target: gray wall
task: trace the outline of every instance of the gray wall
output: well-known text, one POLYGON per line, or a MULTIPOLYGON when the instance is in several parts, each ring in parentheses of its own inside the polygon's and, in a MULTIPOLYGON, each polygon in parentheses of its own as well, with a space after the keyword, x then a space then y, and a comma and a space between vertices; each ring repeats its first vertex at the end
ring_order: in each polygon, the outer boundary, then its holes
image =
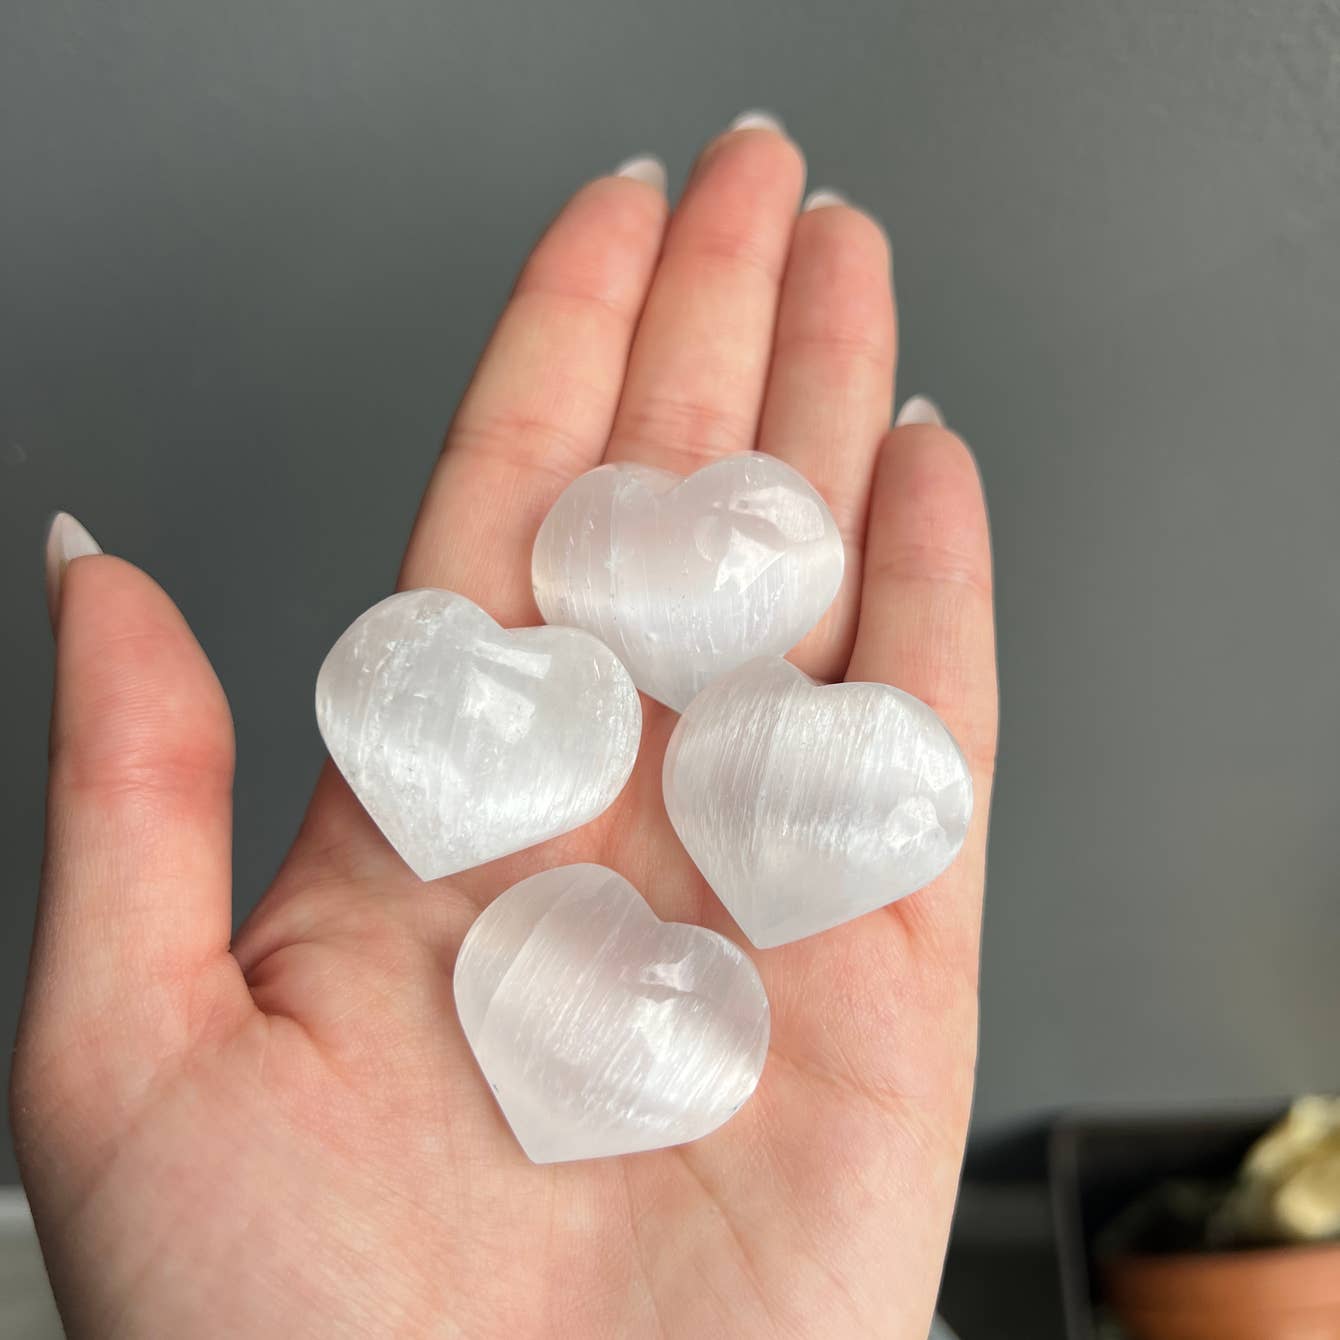
POLYGON ((351 616, 386 590, 443 425, 526 245, 570 188, 636 150, 660 151, 680 179, 698 142, 750 104, 780 110, 809 151, 814 182, 835 185, 882 216, 893 234, 905 337, 901 389, 931 391, 979 451, 990 495, 999 565, 1005 722, 986 940, 979 1135, 1078 1099, 1160 1103, 1337 1085, 1340 704, 1340 259, 1340 13, 1334 0, 1262 5, 963 0, 807 6, 791 0, 537 3, 173 3, 12 0, 0 7, 0 661, 2 730, 0 1031, 8 1035, 17 1009, 39 860, 50 657, 38 553, 46 513, 68 507, 107 545, 155 574, 186 610, 229 691, 238 723, 238 911, 249 908, 280 859, 321 758, 309 698, 319 657, 351 616))

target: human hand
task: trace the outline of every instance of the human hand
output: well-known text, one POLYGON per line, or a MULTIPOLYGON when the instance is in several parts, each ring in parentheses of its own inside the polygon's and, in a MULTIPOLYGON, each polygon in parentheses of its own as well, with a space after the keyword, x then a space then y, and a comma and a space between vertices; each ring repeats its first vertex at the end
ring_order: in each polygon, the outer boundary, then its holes
POLYGON ((704 924, 743 941, 668 827, 659 784, 673 713, 647 699, 638 768, 614 807, 578 832, 425 887, 399 861, 330 765, 275 884, 230 944, 232 730, 222 690, 179 613, 147 576, 111 556, 80 557, 65 567, 56 598, 57 661, 46 863, 11 1099, 21 1164, 61 1312, 72 1336, 261 1336, 884 1337, 925 1340, 967 1131, 975 1049, 978 943, 996 714, 989 547, 977 469, 960 440, 932 422, 889 429, 896 339, 887 247, 876 224, 842 202, 797 212, 804 177, 800 152, 776 127, 753 123, 708 144, 672 217, 650 167, 589 183, 561 212, 526 265, 450 430, 410 539, 399 583, 461 591, 508 627, 538 623, 529 581, 531 544, 544 513, 571 478, 605 460, 637 460, 686 472, 724 453, 759 448, 793 464, 824 494, 846 538, 847 572, 837 603, 791 658, 816 677, 889 681, 931 703, 955 733, 975 773, 976 816, 960 858, 931 888, 828 933, 754 956, 772 1004, 771 1048, 757 1094, 722 1129, 692 1145, 618 1159, 534 1167, 520 1152, 477 1069, 454 1015, 450 974, 462 936, 486 902, 524 876, 573 861, 599 862, 627 876, 663 918, 704 924))

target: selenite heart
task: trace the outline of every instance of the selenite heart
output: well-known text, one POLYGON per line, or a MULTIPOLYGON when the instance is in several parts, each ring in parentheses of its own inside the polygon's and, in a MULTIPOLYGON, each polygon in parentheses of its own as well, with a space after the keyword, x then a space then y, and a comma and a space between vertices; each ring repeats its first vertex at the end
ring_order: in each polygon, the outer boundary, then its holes
POLYGON ((920 889, 949 866, 964 841, 972 810, 972 781, 965 760, 942 720, 924 702, 886 684, 854 683, 821 686, 783 659, 765 658, 750 663, 708 685, 679 719, 663 764, 663 792, 670 820, 694 862, 751 941, 760 948, 775 947, 828 929, 920 889))
POLYGON ((395 594, 361 615, 334 645, 319 671, 316 690, 317 721, 329 752, 365 808, 415 874, 426 880, 458 872, 576 828, 606 810, 631 774, 640 739, 641 713, 637 692, 627 673, 609 649, 583 630, 554 627, 505 630, 469 599, 445 590, 424 589, 395 594))
POLYGON ((454 991, 463 1031, 514 1133, 531 1161, 549 1163, 652 1150, 698 1139, 724 1123, 755 1090, 768 1048, 769 1006, 756 968, 735 944, 708 929, 659 920, 631 883, 604 867, 582 863, 542 872, 515 884, 485 909, 464 938, 455 966, 454 991))
POLYGON ((710 679, 754 657, 787 652, 821 619, 839 589, 844 565, 843 543, 827 505, 799 473, 776 458, 752 452, 724 457, 685 478, 670 471, 634 464, 604 465, 579 477, 562 493, 540 527, 533 551, 532 574, 535 599, 547 622, 586 628, 619 655, 642 692, 680 711, 710 679))

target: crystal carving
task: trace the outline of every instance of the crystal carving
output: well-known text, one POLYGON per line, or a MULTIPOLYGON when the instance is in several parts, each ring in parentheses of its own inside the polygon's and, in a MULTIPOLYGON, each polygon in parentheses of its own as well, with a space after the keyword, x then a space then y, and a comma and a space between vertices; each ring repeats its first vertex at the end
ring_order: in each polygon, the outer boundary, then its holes
POLYGON ((973 808, 970 770, 949 731, 929 706, 894 687, 871 683, 819 685, 783 659, 758 659, 718 679, 701 692, 676 724, 664 761, 663 788, 669 818, 690 856, 751 941, 760 948, 774 947, 820 932, 903 897, 931 882, 951 863, 964 841, 973 808))
POLYGON ((641 691, 681 712, 710 679, 758 655, 785 653, 821 619, 840 587, 845 557, 838 529, 823 499, 795 470, 771 456, 751 452, 724 457, 687 476, 638 464, 604 465, 579 477, 560 496, 542 524, 533 551, 532 575, 536 601, 547 622, 586 628, 619 655, 641 691))
POLYGON ((611 804, 631 774, 640 738, 641 712, 636 688, 617 658, 594 637, 580 630, 549 626, 506 631, 467 598, 444 590, 422 589, 392 595, 361 615, 332 647, 317 677, 316 708, 320 730, 333 759, 374 821, 416 875, 425 880, 452 874, 569 831, 594 818, 611 804))
POLYGON ((768 1046, 770 1009, 751 960, 730 940, 703 928, 659 920, 631 883, 602 866, 581 864, 544 871, 513 886, 487 907, 466 934, 455 966, 454 989, 462 1029, 506 1118, 528 1158, 540 1164, 646 1151, 692 1141, 716 1129, 744 1104, 758 1082, 768 1046))

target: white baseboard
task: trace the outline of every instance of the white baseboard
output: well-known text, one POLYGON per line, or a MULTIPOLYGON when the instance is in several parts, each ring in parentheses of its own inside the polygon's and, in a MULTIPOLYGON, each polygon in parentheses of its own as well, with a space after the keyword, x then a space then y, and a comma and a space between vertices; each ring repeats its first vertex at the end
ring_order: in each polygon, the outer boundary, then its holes
POLYGON ((64 1334, 54 1304, 28 1204, 21 1188, 0 1186, 0 1340, 61 1340, 64 1334))

